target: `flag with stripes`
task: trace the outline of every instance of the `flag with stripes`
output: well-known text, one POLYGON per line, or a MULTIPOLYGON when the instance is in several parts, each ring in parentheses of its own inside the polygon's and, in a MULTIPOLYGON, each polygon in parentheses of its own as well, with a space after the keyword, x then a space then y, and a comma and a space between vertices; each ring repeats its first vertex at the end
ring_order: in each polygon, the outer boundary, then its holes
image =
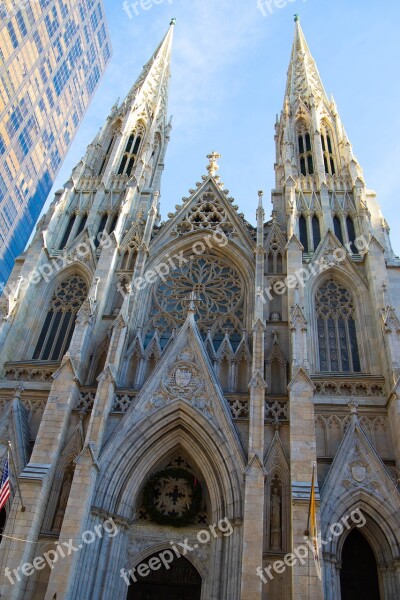
POLYGON ((10 490, 9 467, 9 457, 7 456, 4 467, 2 477, 0 489, 0 511, 4 507, 7 501, 10 496, 10 490))
POLYGON ((322 579, 321 567, 319 553, 318 533, 317 522, 316 497, 315 499, 315 463, 313 467, 311 487, 310 496, 309 515, 310 529, 310 536, 312 541, 313 549, 313 553, 317 574, 319 579, 322 579))

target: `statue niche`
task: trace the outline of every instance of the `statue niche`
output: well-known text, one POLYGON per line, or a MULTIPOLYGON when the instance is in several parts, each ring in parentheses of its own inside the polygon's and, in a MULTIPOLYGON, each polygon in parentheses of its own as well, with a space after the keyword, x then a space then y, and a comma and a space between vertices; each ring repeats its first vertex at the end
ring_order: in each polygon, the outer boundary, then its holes
POLYGON ((270 511, 270 546, 271 550, 282 550, 282 486, 278 476, 275 476, 271 482, 270 511))

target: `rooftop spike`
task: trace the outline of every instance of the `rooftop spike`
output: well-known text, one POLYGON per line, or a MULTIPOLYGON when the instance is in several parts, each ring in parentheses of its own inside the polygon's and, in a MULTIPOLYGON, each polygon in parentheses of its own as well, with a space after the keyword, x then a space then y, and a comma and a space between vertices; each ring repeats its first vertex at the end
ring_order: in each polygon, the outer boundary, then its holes
POLYGON ((306 102, 311 98, 322 98, 328 103, 328 99, 315 62, 309 48, 300 24, 299 16, 295 14, 295 31, 291 57, 288 72, 286 91, 286 97, 292 106, 299 98, 306 102))
POLYGON ((170 75, 170 64, 173 36, 173 32, 176 19, 172 19, 167 32, 159 45, 149 60, 144 66, 140 75, 131 89, 122 105, 120 110, 124 112, 133 104, 138 105, 141 103, 141 99, 145 96, 147 101, 149 101, 155 106, 160 96, 167 94, 168 82, 170 75))

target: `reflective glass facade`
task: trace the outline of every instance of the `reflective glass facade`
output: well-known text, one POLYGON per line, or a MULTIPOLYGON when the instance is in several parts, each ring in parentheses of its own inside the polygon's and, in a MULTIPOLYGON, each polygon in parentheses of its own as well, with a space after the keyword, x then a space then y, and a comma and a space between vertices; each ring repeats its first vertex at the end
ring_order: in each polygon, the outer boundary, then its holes
POLYGON ((110 58, 111 48, 102 0, 0 0, 0 284, 6 281, 12 269, 15 258, 23 251, 70 145, 110 58))

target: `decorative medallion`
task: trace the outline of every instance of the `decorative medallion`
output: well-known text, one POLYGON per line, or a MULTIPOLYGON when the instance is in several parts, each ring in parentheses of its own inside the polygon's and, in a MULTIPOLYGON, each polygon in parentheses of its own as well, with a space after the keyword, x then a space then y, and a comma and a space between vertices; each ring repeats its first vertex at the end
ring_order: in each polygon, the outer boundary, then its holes
POLYGON ((366 479, 367 473, 367 469, 365 464, 357 461, 351 464, 351 472, 353 477, 357 482, 361 483, 366 479))
POLYGON ((175 371, 175 381, 178 386, 183 388, 189 385, 192 378, 192 372, 190 368, 177 368, 175 371))
POLYGON ((192 397, 199 389, 203 385, 203 380, 200 375, 200 371, 194 362, 195 359, 193 354, 187 348, 179 354, 176 362, 173 363, 169 369, 167 374, 164 378, 163 382, 166 389, 171 393, 177 396, 188 396, 192 397))
POLYGON ((197 514, 201 510, 202 492, 201 485, 194 475, 185 469, 179 468, 168 468, 159 472, 150 479, 146 484, 144 490, 143 503, 152 520, 160 524, 164 524, 179 527, 193 523, 197 514))

